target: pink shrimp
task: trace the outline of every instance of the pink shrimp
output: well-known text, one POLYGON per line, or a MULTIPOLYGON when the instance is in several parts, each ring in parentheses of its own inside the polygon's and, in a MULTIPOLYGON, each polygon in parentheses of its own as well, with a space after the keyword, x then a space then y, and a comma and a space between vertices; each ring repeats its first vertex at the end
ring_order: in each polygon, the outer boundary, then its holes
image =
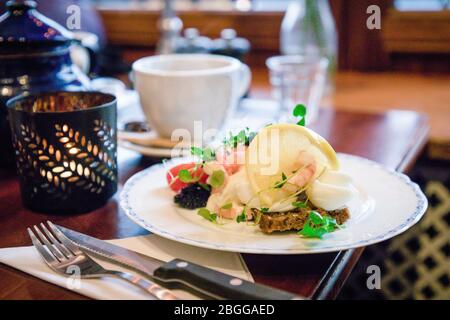
POLYGON ((300 166, 300 171, 289 179, 288 182, 297 186, 301 188, 311 181, 315 174, 317 169, 316 163, 313 157, 303 152, 302 152, 298 159, 298 163, 300 166))
MULTIPOLYGON (((243 207, 233 202, 233 206, 229 209, 227 209, 221 208, 217 206, 216 209, 216 211, 221 218, 230 219, 235 219, 237 215, 241 214, 243 207)), ((247 218, 249 221, 252 217, 250 210, 247 210, 247 218)))
POLYGON ((228 209, 218 208, 218 210, 217 211, 219 216, 226 219, 234 219, 238 213, 237 208, 231 207, 233 208, 228 209))
POLYGON ((245 162, 245 152, 246 148, 241 146, 236 147, 238 148, 233 149, 229 149, 221 148, 216 151, 216 158, 219 163, 223 165, 228 174, 232 175, 238 171, 242 166, 245 162))

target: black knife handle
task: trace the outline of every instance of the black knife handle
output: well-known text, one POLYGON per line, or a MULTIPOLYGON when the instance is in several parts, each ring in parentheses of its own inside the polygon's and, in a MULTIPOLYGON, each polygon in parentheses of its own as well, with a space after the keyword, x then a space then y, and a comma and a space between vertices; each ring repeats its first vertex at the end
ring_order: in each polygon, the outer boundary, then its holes
POLYGON ((165 284, 183 288, 188 290, 192 289, 196 292, 213 298, 222 299, 257 300, 281 300, 302 299, 302 298, 290 293, 263 285, 257 284, 216 271, 193 263, 185 260, 175 259, 163 265, 154 271, 154 276, 165 284))

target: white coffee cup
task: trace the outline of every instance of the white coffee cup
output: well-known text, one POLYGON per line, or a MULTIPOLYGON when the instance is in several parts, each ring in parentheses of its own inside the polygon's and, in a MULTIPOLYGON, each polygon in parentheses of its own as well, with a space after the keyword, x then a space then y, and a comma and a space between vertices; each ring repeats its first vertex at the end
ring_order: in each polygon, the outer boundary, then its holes
POLYGON ((132 67, 133 71, 132 75, 135 88, 139 94, 142 109, 151 127, 157 131, 158 135, 164 138, 171 138, 173 132, 178 129, 186 129, 192 136, 194 133, 194 123, 198 125, 200 120, 203 131, 211 129, 220 130, 236 106, 239 100, 248 90, 251 79, 251 72, 247 65, 234 58, 219 55, 201 54, 175 54, 146 57, 134 62, 132 67))

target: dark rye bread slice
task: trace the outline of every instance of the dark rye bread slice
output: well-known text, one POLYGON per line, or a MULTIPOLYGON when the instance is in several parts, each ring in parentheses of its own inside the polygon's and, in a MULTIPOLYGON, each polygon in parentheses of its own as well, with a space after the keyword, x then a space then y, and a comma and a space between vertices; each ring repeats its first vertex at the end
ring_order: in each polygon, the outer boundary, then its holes
POLYGON ((311 210, 316 211, 322 215, 332 216, 338 224, 341 224, 348 220, 350 216, 348 208, 331 211, 327 211, 317 208, 301 208, 285 212, 268 212, 264 213, 257 209, 251 209, 254 220, 261 213, 259 224, 260 229, 265 233, 271 233, 276 231, 301 230, 309 216, 311 210))

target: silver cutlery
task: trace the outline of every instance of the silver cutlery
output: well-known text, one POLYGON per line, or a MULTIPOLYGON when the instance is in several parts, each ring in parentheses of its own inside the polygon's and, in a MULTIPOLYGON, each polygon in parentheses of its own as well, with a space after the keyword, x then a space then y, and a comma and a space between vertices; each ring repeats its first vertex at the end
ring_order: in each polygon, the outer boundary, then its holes
POLYGON ((306 299, 291 293, 263 285, 254 283, 216 271, 182 259, 175 259, 168 262, 164 262, 149 256, 144 255, 112 244, 61 226, 55 226, 77 245, 88 252, 108 259, 123 265, 138 272, 143 275, 163 285, 168 288, 180 288, 189 291, 207 298, 220 299, 246 299, 279 300, 306 299))
POLYGON ((66 276, 73 276, 74 267, 76 267, 81 278, 93 278, 112 277, 122 279, 142 289, 156 298, 162 300, 178 300, 178 298, 170 291, 153 282, 138 276, 123 272, 105 269, 86 254, 50 222, 47 223, 52 232, 41 222, 39 229, 35 224, 33 227, 34 231, 30 228, 26 228, 34 246, 40 254, 48 266, 55 271, 66 276))

